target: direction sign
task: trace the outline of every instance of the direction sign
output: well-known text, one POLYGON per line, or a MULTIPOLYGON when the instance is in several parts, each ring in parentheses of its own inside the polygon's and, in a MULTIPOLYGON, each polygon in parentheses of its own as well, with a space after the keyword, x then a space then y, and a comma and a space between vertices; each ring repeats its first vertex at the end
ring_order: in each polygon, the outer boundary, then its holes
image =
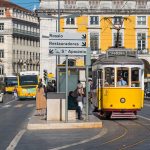
POLYGON ((86 42, 81 40, 50 40, 49 43, 49 47, 51 47, 55 48, 56 47, 58 48, 61 47, 59 48, 64 47, 70 48, 71 47, 77 47, 75 48, 80 47, 78 48, 82 47, 86 47, 86 42))
POLYGON ((52 40, 63 40, 61 39, 66 40, 68 39, 69 40, 86 40, 86 33, 71 33, 63 32, 65 33, 57 32, 53 32, 55 33, 52 32, 50 33, 49 34, 49 39, 52 40))
POLYGON ((82 55, 86 55, 86 49, 87 51, 86 44, 86 34, 84 33, 71 33, 63 32, 65 33, 59 32, 55 32, 57 33, 49 33, 49 54, 52 55, 78 55, 78 56, 82 55))
POLYGON ((78 56, 82 55, 83 56, 87 54, 87 48, 49 48, 49 54, 52 55, 74 55, 78 56))

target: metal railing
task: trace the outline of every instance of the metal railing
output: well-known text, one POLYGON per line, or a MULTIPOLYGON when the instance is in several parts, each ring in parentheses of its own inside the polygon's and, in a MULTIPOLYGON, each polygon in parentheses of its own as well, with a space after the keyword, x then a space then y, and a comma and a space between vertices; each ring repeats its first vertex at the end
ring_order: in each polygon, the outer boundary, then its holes
POLYGON ((15 28, 13 28, 13 33, 21 34, 30 36, 39 37, 40 35, 40 33, 29 31, 19 29, 15 28))

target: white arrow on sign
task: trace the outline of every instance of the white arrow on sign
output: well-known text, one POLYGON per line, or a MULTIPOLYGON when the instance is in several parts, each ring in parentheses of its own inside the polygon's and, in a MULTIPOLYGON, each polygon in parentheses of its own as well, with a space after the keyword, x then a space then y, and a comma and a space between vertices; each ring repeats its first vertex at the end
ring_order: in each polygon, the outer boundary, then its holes
POLYGON ((87 48, 49 48, 49 54, 52 55, 76 55, 77 56, 82 55, 82 56, 87 54, 87 48))
POLYGON ((80 41, 74 40, 49 40, 49 48, 56 48, 54 47, 59 48, 60 46, 60 48, 64 47, 71 48, 75 47, 78 48, 82 47, 86 47, 86 42, 85 41, 81 41, 80 39, 80 41))
POLYGON ((50 32, 49 35, 49 39, 52 40, 68 40, 66 39, 71 40, 86 40, 86 33, 71 33, 63 32, 65 33, 59 32, 50 32))

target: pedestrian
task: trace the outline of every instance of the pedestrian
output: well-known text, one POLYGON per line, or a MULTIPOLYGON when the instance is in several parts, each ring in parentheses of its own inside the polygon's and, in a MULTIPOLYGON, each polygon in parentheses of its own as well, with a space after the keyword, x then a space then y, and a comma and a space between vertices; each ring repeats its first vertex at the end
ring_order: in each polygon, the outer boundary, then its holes
POLYGON ((13 92, 15 100, 18 100, 17 87, 15 87, 13 92))
POLYGON ((82 114, 83 104, 83 94, 84 96, 83 84, 79 81, 81 80, 78 80, 77 89, 77 98, 76 98, 78 105, 77 111, 80 112, 78 114, 78 118, 79 120, 83 120, 82 114))
POLYGON ((42 82, 42 79, 40 79, 37 90, 36 95, 36 111, 37 111, 36 115, 44 116, 43 117, 43 119, 46 119, 46 112, 47 106, 46 95, 44 90, 44 86, 42 82))
POLYGON ((68 97, 68 110, 76 110, 78 105, 78 104, 74 96, 73 95, 73 91, 70 91, 68 97))

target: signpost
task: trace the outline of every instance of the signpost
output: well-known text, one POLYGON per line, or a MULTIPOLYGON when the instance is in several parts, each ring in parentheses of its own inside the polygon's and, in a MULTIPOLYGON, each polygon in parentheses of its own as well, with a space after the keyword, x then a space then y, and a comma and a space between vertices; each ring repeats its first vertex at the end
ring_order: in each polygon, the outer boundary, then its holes
MULTIPOLYGON (((65 122, 69 121, 68 120, 68 56, 85 56, 87 55, 86 40, 86 34, 84 33, 68 33, 64 32, 64 33, 57 32, 51 33, 53 32, 49 33, 49 55, 67 56, 66 57, 66 93, 65 114, 65 122)), ((87 95, 87 106, 88 104, 88 93, 87 95)), ((87 111, 87 117, 85 118, 88 118, 88 110, 87 111)), ((88 79, 88 75, 86 75, 87 80, 88 79)), ((87 68, 86 66, 86 70, 88 70, 87 68)), ((88 109, 88 105, 87 108, 88 109)))
POLYGON ((86 55, 87 48, 86 47, 86 34, 84 33, 80 34, 82 33, 74 33, 72 34, 64 32, 66 33, 55 32, 57 33, 50 33, 49 36, 49 54, 52 55, 62 55, 60 56, 65 55, 63 56, 70 55, 74 55, 78 56, 76 55, 82 56, 86 55))

